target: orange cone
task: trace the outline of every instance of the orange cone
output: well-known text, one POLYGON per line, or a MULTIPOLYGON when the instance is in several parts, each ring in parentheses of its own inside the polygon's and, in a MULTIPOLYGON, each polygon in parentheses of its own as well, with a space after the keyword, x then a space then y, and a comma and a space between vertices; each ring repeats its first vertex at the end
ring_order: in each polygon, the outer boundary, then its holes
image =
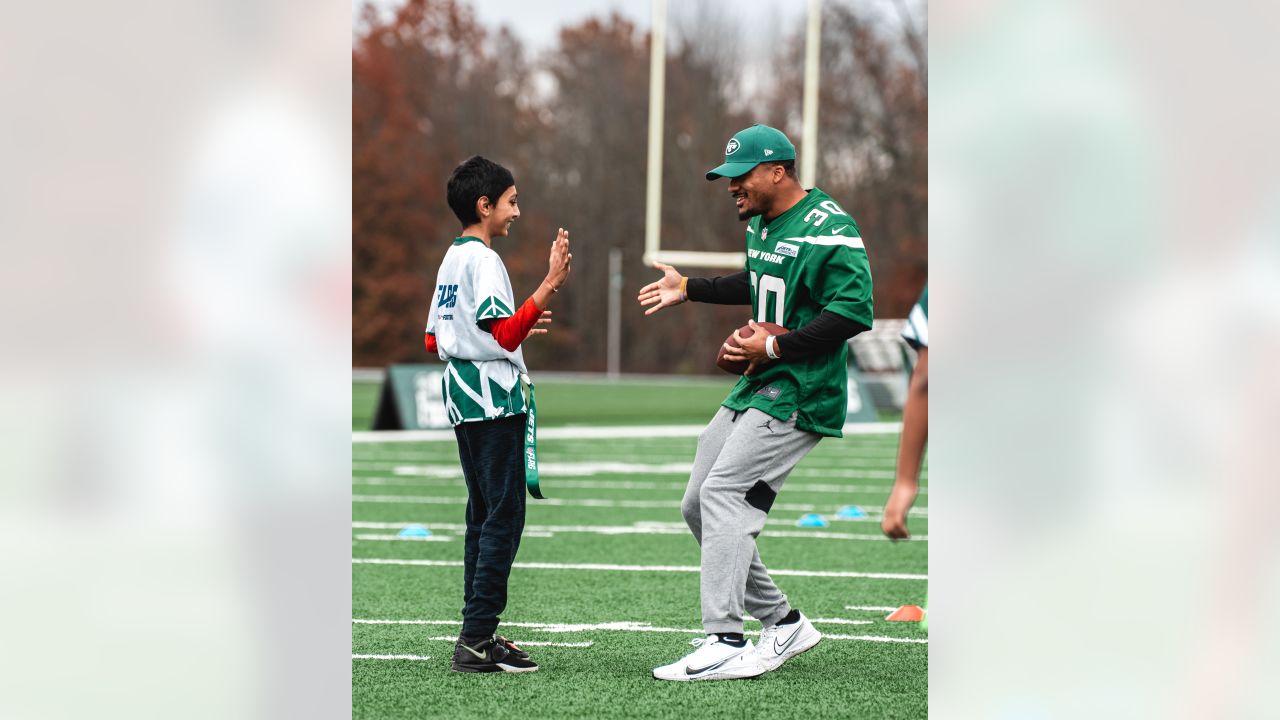
POLYGON ((888 616, 885 620, 892 621, 917 622, 921 621, 924 615, 924 609, 917 605, 903 605, 888 616))

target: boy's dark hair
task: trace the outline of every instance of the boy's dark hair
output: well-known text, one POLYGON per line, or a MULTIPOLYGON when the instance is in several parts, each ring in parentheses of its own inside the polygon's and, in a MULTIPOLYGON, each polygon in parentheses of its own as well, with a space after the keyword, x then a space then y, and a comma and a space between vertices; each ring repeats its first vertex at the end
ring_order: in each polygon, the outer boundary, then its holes
POLYGON ((466 160, 454 169, 447 182, 447 202, 464 227, 480 222, 476 209, 476 203, 480 197, 488 197, 491 203, 496 204, 504 192, 515 183, 512 173, 502 166, 478 155, 466 160))

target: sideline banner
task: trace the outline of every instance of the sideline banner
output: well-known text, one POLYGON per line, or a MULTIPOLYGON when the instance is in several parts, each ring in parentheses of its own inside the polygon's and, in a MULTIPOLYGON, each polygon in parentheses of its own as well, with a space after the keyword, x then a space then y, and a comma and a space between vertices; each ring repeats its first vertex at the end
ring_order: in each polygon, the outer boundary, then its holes
POLYGON ((847 388, 848 400, 846 423, 878 422, 879 418, 874 400, 866 384, 861 381, 861 374, 854 365, 850 364, 848 368, 847 388))
POLYGON ((452 425, 446 414, 443 393, 444 364, 390 365, 385 372, 376 412, 374 412, 371 430, 397 430, 450 429, 452 425))

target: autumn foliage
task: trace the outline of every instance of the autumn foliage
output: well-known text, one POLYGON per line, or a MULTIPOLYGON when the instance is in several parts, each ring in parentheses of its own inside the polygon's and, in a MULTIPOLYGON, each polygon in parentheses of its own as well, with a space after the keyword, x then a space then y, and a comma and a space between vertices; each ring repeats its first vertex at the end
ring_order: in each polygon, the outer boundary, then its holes
MULTIPOLYGON (((517 302, 532 291, 545 273, 547 250, 558 226, 570 228, 574 257, 573 279, 557 299, 552 332, 525 344, 530 365, 541 370, 602 371, 606 363, 607 258, 611 247, 623 251, 622 369, 626 372, 712 372, 717 340, 746 319, 746 308, 686 307, 645 318, 634 300, 635 291, 657 274, 642 265, 648 104, 649 35, 618 15, 563 28, 556 46, 533 58, 510 31, 482 26, 467 3, 456 0, 410 0, 387 15, 365 7, 353 48, 353 365, 370 366, 427 360, 421 339, 437 266, 460 227, 445 202, 445 182, 454 165, 476 153, 506 165, 515 174, 522 214, 509 237, 494 241, 511 274, 517 302)), ((828 2, 823 47, 820 186, 850 210, 863 229, 876 281, 877 317, 904 317, 924 281, 927 261, 927 115, 922 53, 912 55, 910 33, 887 34, 842 5, 828 2)), ((775 124, 800 141, 802 28, 775 42, 775 76, 745 91, 732 52, 732 29, 702 25, 670 34, 667 49, 662 246, 690 250, 741 251, 744 234, 722 183, 707 183, 702 174, 720 161, 727 137, 755 121, 775 124)))

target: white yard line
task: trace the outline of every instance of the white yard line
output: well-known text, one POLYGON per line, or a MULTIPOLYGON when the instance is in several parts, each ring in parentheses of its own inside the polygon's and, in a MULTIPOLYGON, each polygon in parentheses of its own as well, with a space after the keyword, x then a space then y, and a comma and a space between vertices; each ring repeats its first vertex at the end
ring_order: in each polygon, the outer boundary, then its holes
MULTIPOLYGON (((604 534, 632 534, 631 530, 642 531, 653 531, 657 534, 673 534, 684 535, 689 533, 687 526, 682 522, 639 521, 627 526, 565 525, 525 525, 525 530, 535 530, 541 532, 593 532, 598 531, 604 534)), ((461 523, 433 522, 421 520, 391 522, 371 521, 353 521, 351 525, 353 529, 393 529, 398 530, 409 525, 421 525, 438 530, 464 531, 467 527, 461 523)), ((765 524, 772 526, 794 526, 794 520, 768 519, 765 524)), ((831 535, 815 531, 802 531, 801 535, 831 535)), ((771 530, 767 536, 772 536, 775 532, 771 530)))
MULTIPOLYGON (((657 627, 644 623, 632 621, 616 621, 601 623, 539 623, 502 621, 501 626, 506 627, 515 627, 533 629, 551 633, 568 633, 598 631, 612 631, 670 633, 699 635, 703 632, 697 629, 664 627, 657 627)), ((402 620, 352 619, 353 624, 380 625, 443 625, 460 626, 460 621, 440 620, 402 620)), ((759 634, 749 632, 745 634, 759 634)))
MULTIPOLYGON (((630 455, 605 451, 602 455, 598 448, 591 451, 539 452, 541 463, 633 463, 642 465, 674 463, 691 464, 693 451, 674 454, 667 451, 630 455)), ((873 470, 892 470, 896 463, 896 456, 870 457, 860 455, 844 457, 807 457, 799 467, 810 471, 873 470)), ((417 465, 459 467, 459 462, 455 453, 436 455, 399 456, 373 454, 359 454, 352 457, 354 463, 384 463, 388 465, 417 465)))
MULTIPOLYGON (((551 537, 563 533, 579 533, 603 535, 666 535, 687 536, 690 530, 682 523, 671 523, 662 525, 596 526, 525 525, 522 537, 551 537)), ((766 533, 766 537, 806 538, 848 541, 889 541, 883 534, 861 534, 833 532, 771 529, 766 533)), ((354 535, 355 539, 365 541, 380 541, 449 540, 448 536, 434 535, 427 537, 403 537, 396 534, 384 534, 368 533, 354 535)), ((399 529, 410 523, 352 522, 354 529, 399 529)), ((435 531, 451 531, 462 535, 466 525, 450 523, 416 523, 430 526, 435 531)), ((913 536, 912 540, 927 541, 927 536, 913 536)))
MULTIPOLYGON (((576 443, 560 441, 548 446, 543 454, 550 461, 571 460, 638 462, 651 462, 656 459, 673 461, 687 460, 696 449, 696 442, 682 439, 662 438, 649 444, 633 438, 615 440, 593 440, 576 443)), ((878 463, 895 459, 898 444, 895 438, 872 446, 864 441, 831 439, 829 445, 820 445, 808 456, 809 462, 830 465, 852 462, 878 463)), ((353 447, 353 458, 358 459, 393 461, 419 461, 458 460, 456 443, 438 444, 421 443, 385 446, 367 445, 353 447)))
MULTIPOLYGON (((634 632, 645 633, 669 633, 702 636, 703 630, 695 628, 656 627, 643 622, 629 621, 616 621, 600 623, 582 623, 572 624, 548 623, 511 622, 503 621, 501 626, 524 628, 553 633, 568 633, 602 631, 634 632)), ((928 644, 927 639, 864 635, 849 635, 824 633, 824 638, 838 640, 849 640, 877 642, 928 644)), ((373 625, 425 625, 460 626, 460 622, 452 620, 398 620, 376 619, 353 619, 352 624, 373 625)), ((759 631, 749 631, 743 634, 757 636, 759 631)), ((516 644, 535 644, 528 641, 516 644)), ((857 621, 848 621, 849 625, 857 621)))
MULTIPOLYGON (((606 526, 580 525, 524 525, 524 531, 555 533, 588 533, 608 535, 651 534, 689 535, 689 529, 682 523, 655 523, 651 525, 606 526)), ((352 527, 358 529, 400 529, 408 523, 390 523, 354 521, 352 527)), ((435 530, 462 532, 466 530, 465 524, 457 523, 421 523, 435 530)))
MULTIPOLYGON (((544 462, 539 465, 539 476, 554 479, 558 478, 591 477, 602 475, 670 475, 687 477, 692 472, 692 463, 678 462, 658 464, 611 462, 573 462, 551 463, 544 462)), ((461 467, 457 465, 407 465, 395 462, 374 462, 352 461, 351 468, 353 472, 369 472, 390 471, 393 476, 447 479, 459 479, 463 477, 461 467)), ((828 479, 842 478, 876 480, 892 480, 895 475, 890 465, 890 469, 879 470, 844 468, 805 468, 793 470, 789 476, 828 479)))
MULTIPOLYGON (((606 474, 660 474, 689 475, 692 469, 692 463, 686 462, 660 463, 628 463, 608 461, 604 462, 539 462, 539 475, 549 477, 587 477, 606 474)), ((352 462, 352 470, 390 470, 394 476, 462 477, 460 465, 445 466, 437 465, 407 465, 388 462, 352 462)))
MULTIPOLYGON (((624 462, 647 463, 662 461, 669 462, 689 462, 693 449, 677 451, 668 446, 656 446, 650 450, 638 450, 633 447, 634 441, 628 441, 623 449, 594 441, 594 446, 575 449, 558 446, 554 449, 539 453, 541 459, 547 462, 624 462)), ((862 448, 849 448, 840 452, 817 452, 805 457, 805 467, 836 468, 852 466, 869 467, 893 466, 896 461, 896 453, 886 446, 886 452, 871 452, 862 448)), ((370 461, 439 464, 458 464, 457 450, 450 446, 439 447, 440 452, 400 452, 366 451, 352 454, 356 461, 370 461)), ((412 446, 417 447, 437 447, 433 446, 412 446)))
MULTIPOLYGON (((554 481, 555 487, 573 489, 646 490, 683 491, 688 482, 668 482, 621 480, 580 480, 558 479, 554 481)), ((460 472, 454 475, 431 477, 411 477, 377 476, 353 477, 352 484, 366 486, 420 487, 465 487, 462 476, 460 472)), ((806 492, 840 494, 859 493, 888 493, 893 486, 889 483, 878 485, 853 485, 792 482, 785 485, 784 490, 791 492, 806 492)), ((928 495, 928 487, 920 487, 918 495, 928 495)), ((797 471, 793 471, 792 476, 796 476, 797 471)))
MULTIPOLYGON (((593 647, 594 641, 561 643, 557 642, 544 641, 512 640, 512 642, 518 646, 562 647, 583 648, 593 647)), ((457 642, 457 636, 434 636, 426 638, 427 640, 438 641, 457 642)))
MULTIPOLYGON (((673 425, 667 426, 568 427, 560 428, 539 428, 538 438, 555 440, 696 437, 705 429, 705 425, 673 425)), ((456 437, 452 429, 445 430, 377 431, 352 432, 352 443, 429 442, 455 441, 456 437)), ((899 433, 901 422, 869 423, 846 424, 843 429, 845 435, 875 435, 899 433)))
MULTIPOLYGON (((638 572, 662 572, 701 573, 700 566, 646 565, 625 565, 594 563, 562 563, 516 562, 512 567, 523 569, 638 572)), ((797 570, 785 569, 770 569, 769 573, 774 576, 881 579, 910 580, 927 580, 928 576, 924 574, 797 570)), ((352 558, 352 564, 442 567, 463 567, 463 561, 457 560, 395 559, 387 558, 352 558)))
POLYGON ((428 661, 432 659, 431 656, 405 655, 358 654, 352 654, 352 660, 400 660, 423 661, 428 661))
POLYGON ((889 637, 883 636, 829 634, 824 633, 823 637, 827 639, 838 640, 851 640, 881 642, 917 644, 929 644, 927 639, 889 637))
POLYGON ((845 609, 866 612, 882 612, 891 613, 899 609, 897 607, 879 606, 845 606, 845 609))
MULTIPOLYGON (((656 490, 682 491, 687 483, 619 480, 564 480, 556 480, 557 487, 577 489, 656 490)), ((440 477, 424 477, 416 478, 377 476, 352 477, 352 485, 361 485, 407 487, 461 487, 465 486, 460 472, 456 476, 440 477)))
POLYGON ((453 540, 452 536, 433 535, 427 536, 403 536, 396 534, 356 534, 353 539, 364 541, 406 541, 429 542, 449 542, 453 540))
MULTIPOLYGON (((578 498, 568 499, 554 497, 530 502, 537 505, 552 506, 659 509, 664 508, 679 508, 682 502, 678 500, 612 500, 589 498, 578 498)), ((468 499, 463 496, 366 495, 352 495, 352 502, 442 505, 465 505, 468 499)), ((773 504, 773 510, 801 512, 817 512, 834 515, 839 508, 826 505, 783 503, 773 504)), ((928 517, 927 508, 917 508, 910 509, 908 515, 912 517, 928 517)), ((879 513, 883 511, 883 506, 862 505, 862 509, 870 513, 879 513)), ((855 520, 867 521, 871 518, 860 518, 855 520)))

